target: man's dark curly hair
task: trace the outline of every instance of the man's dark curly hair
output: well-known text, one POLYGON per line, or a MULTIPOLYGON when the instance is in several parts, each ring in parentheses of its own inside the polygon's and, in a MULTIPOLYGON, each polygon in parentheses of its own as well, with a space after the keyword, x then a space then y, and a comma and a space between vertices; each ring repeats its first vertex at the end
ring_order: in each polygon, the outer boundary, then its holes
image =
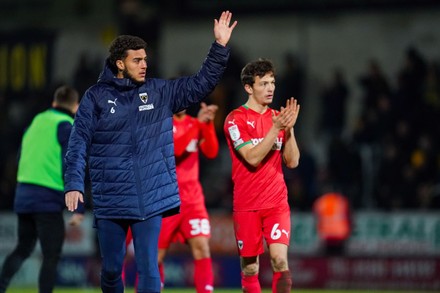
POLYGON ((128 55, 126 50, 132 50, 147 49, 147 43, 142 39, 136 36, 126 35, 121 35, 114 39, 109 48, 109 52, 110 54, 108 60, 112 70, 117 73, 116 61, 124 59, 128 55))
POLYGON ((273 73, 275 76, 275 69, 273 64, 270 60, 261 58, 257 59, 259 60, 253 61, 245 65, 241 72, 241 82, 243 86, 247 84, 251 86, 253 85, 255 81, 255 77, 257 76, 261 78, 262 77, 268 73, 273 73))

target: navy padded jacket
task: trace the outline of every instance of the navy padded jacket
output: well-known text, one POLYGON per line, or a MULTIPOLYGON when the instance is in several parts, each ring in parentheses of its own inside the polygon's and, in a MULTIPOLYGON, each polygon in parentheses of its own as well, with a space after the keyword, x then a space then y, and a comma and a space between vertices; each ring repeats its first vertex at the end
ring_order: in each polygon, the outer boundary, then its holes
POLYGON ((173 114, 200 102, 215 88, 225 70, 230 50, 214 42, 202 66, 197 74, 172 80, 148 79, 142 84, 135 84, 129 79, 117 79, 106 63, 97 84, 88 89, 82 99, 74 121, 66 156, 65 192, 76 190, 84 193, 84 178, 87 159, 92 185, 93 207, 95 218, 126 219, 142 220, 159 214, 170 215, 179 212, 180 202, 176 177, 172 124, 173 114))

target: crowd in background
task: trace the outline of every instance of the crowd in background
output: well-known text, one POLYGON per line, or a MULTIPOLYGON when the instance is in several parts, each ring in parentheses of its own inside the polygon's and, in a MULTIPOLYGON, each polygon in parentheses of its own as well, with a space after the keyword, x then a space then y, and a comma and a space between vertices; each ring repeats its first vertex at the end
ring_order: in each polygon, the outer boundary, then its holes
POLYGON ((420 209, 431 209, 440 208, 440 152, 439 148, 440 130, 438 119, 440 112, 440 66, 434 60, 426 60, 416 48, 410 46, 404 53, 406 60, 394 77, 396 81, 390 80, 377 60, 371 60, 367 67, 367 71, 357 80, 362 92, 362 107, 354 128, 349 134, 344 134, 346 103, 350 96, 350 89, 345 81, 342 70, 335 70, 333 83, 322 92, 322 117, 321 128, 330 138, 327 149, 327 162, 322 176, 318 176, 318 187, 328 184, 348 196, 352 205, 356 208, 375 208, 389 210, 420 209))
MULTIPOLYGON (((285 170, 291 207, 296 210, 310 211, 315 199, 328 190, 339 191, 346 195, 354 209, 378 209, 393 210, 416 209, 440 209, 440 125, 437 121, 440 116, 440 66, 433 60, 426 60, 416 48, 407 48, 405 52, 406 59, 399 72, 390 78, 385 75, 379 61, 371 60, 365 73, 359 77, 356 85, 362 92, 362 106, 354 128, 347 127, 347 105, 355 90, 348 85, 344 75, 343 64, 332 73, 332 81, 320 90, 320 108, 318 137, 323 137, 321 142, 326 153, 324 165, 319 163, 314 152, 305 145, 301 145, 301 129, 298 134, 301 151, 300 166, 293 170, 285 170)), ((215 123, 220 141, 220 157, 210 162, 201 159, 201 181, 204 186, 208 208, 230 210, 232 203, 232 189, 227 150, 222 129, 224 118, 229 111, 244 102, 244 92, 240 83, 240 71, 246 61, 233 50, 229 65, 221 82, 210 96, 207 102, 217 104, 219 108, 215 123)), ((0 94, 0 137, 1 141, 0 158, 0 209, 11 209, 14 195, 17 157, 21 135, 32 117, 38 112, 50 106, 52 88, 47 92, 12 100, 0 94)), ((287 54, 285 61, 277 66, 276 93, 273 107, 278 109, 292 95, 301 103, 306 100, 307 69, 294 54, 287 54)), ((88 86, 95 82, 99 74, 100 65, 92 62, 84 54, 78 62, 78 70, 71 79, 81 95, 88 86)), ((197 111, 189 109, 190 114, 197 111)))

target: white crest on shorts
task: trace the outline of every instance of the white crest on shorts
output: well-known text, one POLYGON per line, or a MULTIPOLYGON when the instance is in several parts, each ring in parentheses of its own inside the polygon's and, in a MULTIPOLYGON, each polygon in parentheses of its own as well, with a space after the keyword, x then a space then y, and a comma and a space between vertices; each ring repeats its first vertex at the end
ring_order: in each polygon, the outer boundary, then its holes
POLYGON ((228 128, 228 129, 231 139, 234 141, 238 140, 240 137, 240 132, 237 125, 234 125, 228 128))
POLYGON ((239 249, 241 250, 243 247, 243 241, 242 240, 238 240, 237 243, 239 249))

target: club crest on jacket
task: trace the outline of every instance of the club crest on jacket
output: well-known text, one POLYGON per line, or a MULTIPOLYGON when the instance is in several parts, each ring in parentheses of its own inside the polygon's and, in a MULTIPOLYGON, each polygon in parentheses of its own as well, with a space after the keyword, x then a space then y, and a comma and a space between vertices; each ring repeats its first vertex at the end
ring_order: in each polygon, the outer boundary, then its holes
POLYGON ((147 92, 143 92, 145 93, 139 93, 139 97, 144 104, 146 104, 148 100, 148 96, 147 92))

